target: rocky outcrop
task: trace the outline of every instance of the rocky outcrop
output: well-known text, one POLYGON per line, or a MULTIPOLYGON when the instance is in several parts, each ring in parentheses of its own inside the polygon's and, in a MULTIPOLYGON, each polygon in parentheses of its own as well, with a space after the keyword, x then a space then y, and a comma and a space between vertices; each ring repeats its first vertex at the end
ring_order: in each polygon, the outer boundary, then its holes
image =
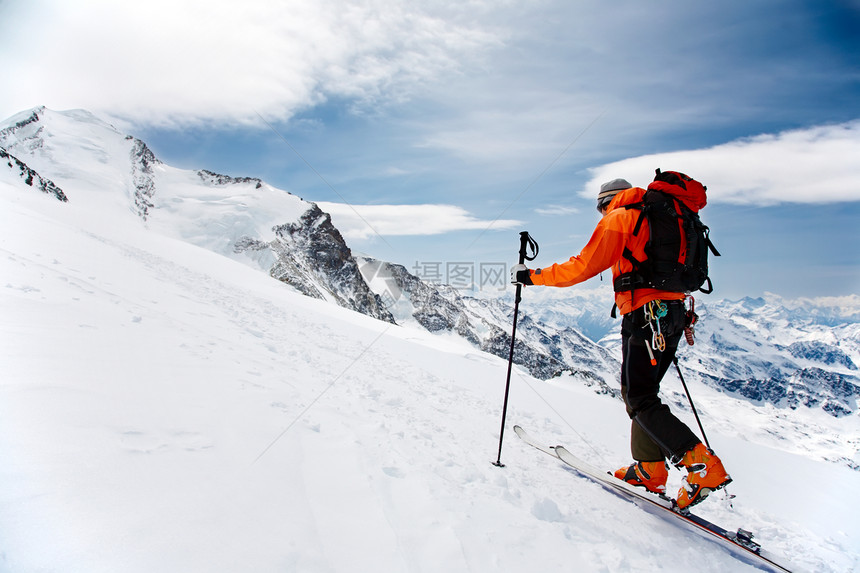
POLYGON ((155 193, 155 183, 153 167, 161 163, 147 146, 140 140, 127 135, 126 139, 134 142, 130 155, 132 182, 131 194, 136 212, 144 221, 148 218, 150 211, 153 207, 152 199, 155 193))
POLYGON ((372 293, 363 278, 349 248, 338 230, 331 222, 330 214, 324 213, 315 203, 295 222, 276 226, 274 230, 276 238, 270 245, 278 260, 270 271, 271 276, 314 298, 325 299, 375 318, 393 323, 394 319, 376 294, 372 293))
POLYGON ((233 177, 226 175, 219 174, 206 170, 201 170, 196 173, 205 184, 212 186, 213 185, 221 186, 240 183, 254 183, 256 189, 260 189, 262 186, 262 180, 257 178, 245 177, 233 177))
MULTIPOLYGON (((484 299, 467 296, 449 285, 439 285, 427 282, 410 273, 405 267, 364 257, 360 262, 364 276, 382 300, 386 301, 398 322, 414 321, 431 332, 457 334, 485 352, 507 359, 510 355, 513 306, 499 298, 484 299)), ((573 328, 556 328, 532 319, 520 308, 513 361, 523 367, 534 377, 545 380, 568 373, 601 393, 617 394, 616 374, 620 366, 612 353, 586 338, 573 328)))
POLYGON ((50 195, 63 202, 68 202, 68 198, 62 190, 49 179, 43 177, 34 170, 29 167, 22 161, 8 153, 4 148, 0 147, 0 161, 4 162, 12 173, 17 176, 27 185, 50 195))

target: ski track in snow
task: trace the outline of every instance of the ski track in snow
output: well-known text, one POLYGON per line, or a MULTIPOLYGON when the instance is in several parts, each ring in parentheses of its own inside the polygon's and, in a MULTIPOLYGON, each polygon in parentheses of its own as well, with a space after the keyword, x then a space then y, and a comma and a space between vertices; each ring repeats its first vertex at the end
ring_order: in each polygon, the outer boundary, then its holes
MULTIPOLYGON (((264 274, 204 250, 123 224, 80 222, 75 209, 0 183, 0 296, 3 376, 0 390, 0 572, 57 571, 429 571, 689 571, 753 571, 725 551, 614 496, 519 441, 508 427, 501 458, 507 467, 495 468, 506 363, 462 343, 383 323, 294 293, 264 274)), ((858 473, 713 433, 725 460, 735 459, 735 508, 715 495, 696 512, 728 528, 751 528, 765 547, 812 571, 850 571, 860 566, 856 522, 858 473), (797 467, 797 472, 774 484, 769 473, 797 467)), ((628 422, 620 402, 559 380, 542 383, 515 369, 508 418, 549 443, 560 442, 596 465, 626 464, 628 422)))

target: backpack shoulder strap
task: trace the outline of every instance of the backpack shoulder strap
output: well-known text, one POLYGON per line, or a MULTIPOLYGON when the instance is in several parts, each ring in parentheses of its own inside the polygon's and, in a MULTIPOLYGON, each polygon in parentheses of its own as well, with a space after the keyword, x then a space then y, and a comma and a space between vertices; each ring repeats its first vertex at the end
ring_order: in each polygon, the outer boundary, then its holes
POLYGON ((647 207, 644 201, 633 203, 621 206, 620 208, 627 210, 637 209, 640 213, 632 233, 636 237, 641 229, 643 220, 646 218, 646 213, 647 207))

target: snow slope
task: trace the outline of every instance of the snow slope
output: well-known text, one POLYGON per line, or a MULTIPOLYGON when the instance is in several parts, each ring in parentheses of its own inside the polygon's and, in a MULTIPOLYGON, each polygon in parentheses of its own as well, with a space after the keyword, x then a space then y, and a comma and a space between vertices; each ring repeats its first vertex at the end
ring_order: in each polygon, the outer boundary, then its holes
MULTIPOLYGON (((0 131, 0 160, 7 159, 8 171, 0 162, 0 178, 17 185, 24 181, 61 200, 69 199, 53 182, 59 182, 83 215, 96 220, 108 218, 194 244, 265 271, 303 293, 385 320, 407 326, 472 341, 475 348, 508 358, 513 305, 498 298, 475 299, 449 286, 428 284, 397 265, 354 257, 328 216, 314 205, 250 177, 235 178, 204 171, 177 170, 160 162, 142 141, 123 134, 83 109, 59 112, 40 107, 8 119, 0 131)), ((703 316, 696 329, 703 343, 683 350, 680 355, 706 427, 716 426, 758 444, 860 469, 860 396, 855 363, 860 362, 860 325, 856 321, 858 301, 842 300, 822 306, 814 301, 800 301, 799 308, 751 299, 697 307, 703 316)), ((549 379, 567 371, 578 375, 567 383, 591 385, 597 391, 618 395, 618 325, 609 317, 610 287, 588 293, 578 289, 527 289, 519 320, 516 361, 539 379, 549 379), (578 332, 605 333, 609 328, 613 334, 598 347, 578 332)), ((677 410, 690 410, 674 374, 664 383, 664 396, 677 410)))
MULTIPOLYGON (((1 572, 302 571, 689 571, 750 571, 728 553, 572 475, 559 463, 520 443, 508 427, 502 457, 507 467, 495 468, 506 363, 465 343, 386 323, 298 294, 255 269, 172 236, 156 233, 117 215, 128 201, 60 202, 16 181, 0 181, 0 489, 0 568, 1 572)), ((860 567, 857 511, 860 507, 860 473, 728 436, 713 427, 708 434, 733 475, 734 507, 715 495, 697 512, 729 528, 751 528, 763 545, 811 571, 850 571, 860 567)), ((609 468, 627 462, 628 421, 619 401, 563 379, 541 382, 516 369, 507 419, 552 442, 561 442, 590 463, 609 468)))

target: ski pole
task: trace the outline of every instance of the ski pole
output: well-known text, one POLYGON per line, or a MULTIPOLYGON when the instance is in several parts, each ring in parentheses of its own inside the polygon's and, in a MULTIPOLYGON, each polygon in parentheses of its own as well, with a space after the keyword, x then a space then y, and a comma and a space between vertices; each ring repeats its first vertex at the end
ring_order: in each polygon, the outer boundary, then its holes
MULTIPOLYGON (((498 467, 505 467, 501 462, 501 456, 509 394, 515 343, 515 339, 518 317, 518 308, 521 300, 522 284, 516 284, 515 300, 510 350, 508 364, 500 433, 499 447, 497 460, 492 464, 498 467)), ((526 230, 520 233, 519 264, 523 264, 527 260, 531 261, 535 259, 539 250, 538 245, 526 230), (532 253, 531 257, 526 253, 529 248, 532 253)))
MULTIPOLYGON (((682 374, 678 362, 677 355, 673 359, 675 366, 693 412, 702 435, 705 446, 711 451, 711 448, 703 427, 682 374)), ((731 501, 735 496, 729 493, 728 487, 723 487, 723 493, 731 506, 731 501)))
POLYGON ((690 393, 686 384, 680 368, 677 356, 673 357, 673 361, 684 389, 702 435, 705 444, 710 450, 710 445, 707 438, 690 393))

